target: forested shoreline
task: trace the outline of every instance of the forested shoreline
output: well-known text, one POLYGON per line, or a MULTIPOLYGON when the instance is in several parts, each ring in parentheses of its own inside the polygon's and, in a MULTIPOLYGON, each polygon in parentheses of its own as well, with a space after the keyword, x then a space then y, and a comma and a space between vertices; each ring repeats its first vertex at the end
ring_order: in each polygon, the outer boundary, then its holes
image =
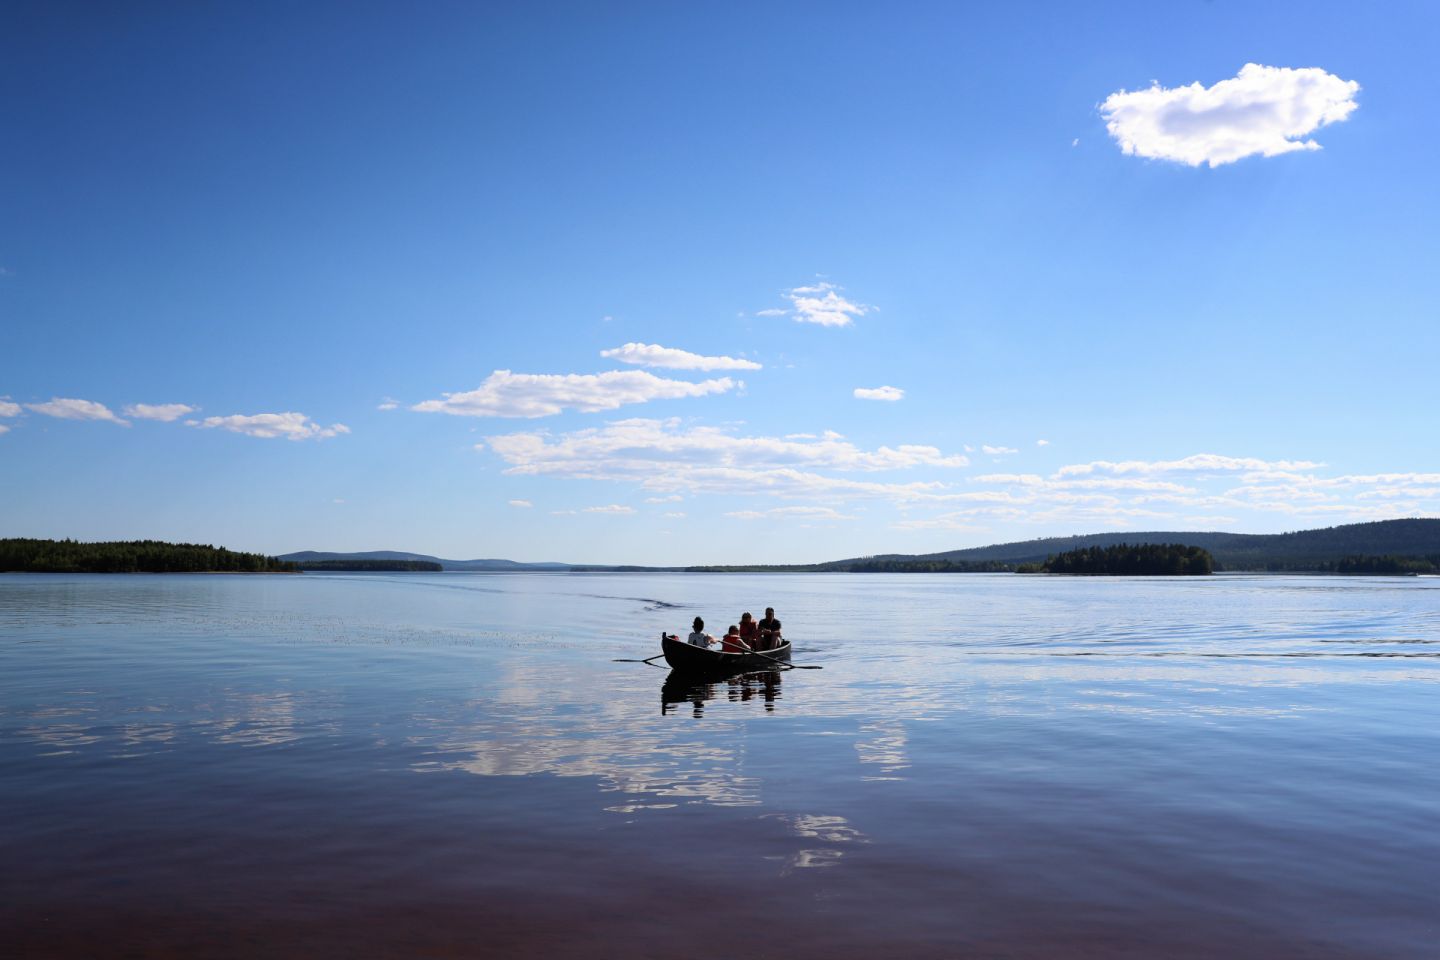
POLYGON ((1088 547, 1053 555, 1041 564, 1024 564, 1017 568, 1018 573, 1039 573, 1122 576, 1181 576, 1210 575, 1214 569, 1213 557, 1203 548, 1181 544, 1122 544, 1106 547, 1088 547))
POLYGON ((233 551, 220 547, 149 540, 100 542, 12 538, 0 540, 0 572, 65 573, 185 573, 196 572, 255 573, 299 573, 297 564, 261 554, 233 551))

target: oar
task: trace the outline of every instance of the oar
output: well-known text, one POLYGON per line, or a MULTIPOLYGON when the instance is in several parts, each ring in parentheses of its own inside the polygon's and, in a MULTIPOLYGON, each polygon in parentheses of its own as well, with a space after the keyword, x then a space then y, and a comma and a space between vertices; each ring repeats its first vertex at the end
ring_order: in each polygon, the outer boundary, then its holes
POLYGON ((766 654, 757 650, 751 649, 749 652, 754 655, 759 656, 776 663, 788 669, 823 669, 823 667, 818 665, 797 665, 766 654))
MULTIPOLYGON (((662 653, 643 660, 627 659, 615 659, 611 662, 636 662, 649 664, 658 659, 662 658, 664 654, 662 649, 662 653)), ((662 630, 662 647, 665 639, 667 639, 667 635, 662 630)))

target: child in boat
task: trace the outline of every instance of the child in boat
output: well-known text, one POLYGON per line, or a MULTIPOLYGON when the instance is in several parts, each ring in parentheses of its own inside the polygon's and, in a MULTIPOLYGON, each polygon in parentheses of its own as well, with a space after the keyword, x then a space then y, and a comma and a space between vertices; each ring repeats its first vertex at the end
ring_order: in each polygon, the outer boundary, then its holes
POLYGON ((702 618, 697 616, 693 622, 693 630, 687 639, 690 644, 702 647, 708 647, 715 642, 715 638, 708 634, 704 633, 704 622, 702 618))
POLYGON ((752 648, 741 636, 738 626, 732 624, 721 641, 723 652, 734 653, 750 652, 752 648))

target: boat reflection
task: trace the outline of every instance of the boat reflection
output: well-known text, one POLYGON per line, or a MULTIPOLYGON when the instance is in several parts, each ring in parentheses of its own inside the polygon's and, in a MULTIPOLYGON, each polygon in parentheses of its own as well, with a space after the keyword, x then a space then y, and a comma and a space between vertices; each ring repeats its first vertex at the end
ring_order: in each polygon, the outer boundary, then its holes
POLYGON ((692 706, 694 718, 703 717, 706 702, 722 698, 730 702, 762 701, 767 712, 774 712, 776 701, 780 699, 781 669, 775 668, 716 676, 708 676, 673 670, 668 675, 661 687, 661 702, 662 714, 675 713, 684 703, 692 706))

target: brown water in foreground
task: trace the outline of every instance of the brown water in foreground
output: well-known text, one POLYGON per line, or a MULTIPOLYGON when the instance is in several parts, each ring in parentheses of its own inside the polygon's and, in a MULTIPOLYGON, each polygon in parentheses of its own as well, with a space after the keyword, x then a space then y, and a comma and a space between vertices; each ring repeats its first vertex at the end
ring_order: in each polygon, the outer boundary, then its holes
POLYGON ((814 577, 434 577, 202 578, 0 577, 0 945, 5 957, 1200 957, 1433 958, 1440 938, 1440 658, 1440 582, 1277 578, 1110 582, 976 576, 814 577), (701 613, 755 608, 768 600, 781 609, 801 661, 826 668, 695 686, 611 657, 649 655, 652 635, 701 613), (893 638, 882 647, 857 640, 883 627, 893 638))

